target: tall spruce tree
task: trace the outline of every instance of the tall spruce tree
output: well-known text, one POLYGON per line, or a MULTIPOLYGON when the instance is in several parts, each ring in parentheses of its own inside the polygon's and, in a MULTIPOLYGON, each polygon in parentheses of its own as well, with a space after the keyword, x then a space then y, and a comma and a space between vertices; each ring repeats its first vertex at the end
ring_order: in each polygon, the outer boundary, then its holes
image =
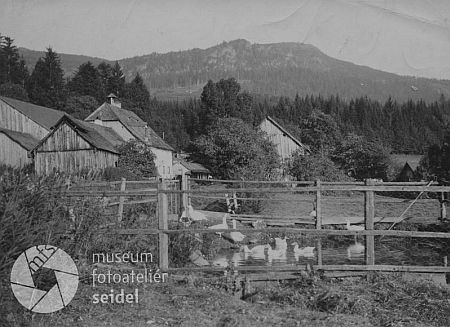
POLYGON ((100 102, 104 99, 102 83, 100 75, 96 67, 89 61, 80 65, 76 73, 71 80, 67 83, 67 88, 71 96, 90 96, 96 99, 100 102))
POLYGON ((7 83, 13 84, 17 84, 23 87, 28 76, 28 71, 25 64, 25 61, 20 57, 18 49, 14 44, 14 40, 12 38, 0 35, 0 84, 7 83))
POLYGON ((114 65, 113 67, 112 65, 111 75, 108 80, 107 85, 107 89, 109 93, 113 93, 117 96, 119 97, 123 97, 124 95, 125 83, 125 77, 122 71, 122 69, 118 62, 116 61, 114 65))
POLYGON ((27 84, 27 88, 30 100, 36 104, 57 109, 63 109, 65 103, 66 95, 65 88, 64 73, 61 67, 60 60, 58 54, 51 49, 53 48, 48 48, 44 58, 40 58, 37 62, 27 84))

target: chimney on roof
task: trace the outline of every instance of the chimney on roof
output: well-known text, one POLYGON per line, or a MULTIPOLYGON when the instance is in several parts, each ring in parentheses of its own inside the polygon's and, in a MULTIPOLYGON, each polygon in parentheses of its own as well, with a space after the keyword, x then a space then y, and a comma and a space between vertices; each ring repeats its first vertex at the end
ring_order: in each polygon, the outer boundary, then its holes
POLYGON ((121 108, 121 102, 120 102, 115 94, 112 93, 107 96, 107 99, 110 104, 119 108, 121 108))

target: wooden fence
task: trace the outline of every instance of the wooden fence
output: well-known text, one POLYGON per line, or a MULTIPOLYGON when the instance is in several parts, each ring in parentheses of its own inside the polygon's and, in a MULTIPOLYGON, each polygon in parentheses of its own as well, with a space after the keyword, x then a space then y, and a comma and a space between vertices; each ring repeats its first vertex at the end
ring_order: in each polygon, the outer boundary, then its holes
MULTIPOLYGON (((450 273, 450 267, 445 266, 415 266, 375 265, 375 236, 388 236, 422 238, 433 238, 450 239, 450 233, 389 230, 374 230, 375 206, 374 196, 376 192, 427 192, 440 194, 450 192, 450 186, 440 186, 433 183, 384 183, 369 179, 364 182, 344 183, 327 183, 319 181, 311 182, 288 182, 232 181, 212 180, 208 182, 231 183, 244 187, 226 187, 206 190, 186 188, 181 190, 169 190, 163 181, 158 189, 159 229, 121 230, 122 234, 159 234, 159 248, 160 268, 164 271, 177 271, 181 270, 196 271, 210 271, 225 270, 221 267, 175 268, 169 268, 168 245, 168 235, 180 233, 206 233, 229 232, 229 229, 182 229, 172 230, 168 229, 168 196, 172 194, 195 195, 206 194, 212 198, 226 198, 219 196, 214 197, 213 194, 220 194, 236 192, 240 194, 263 193, 267 194, 301 192, 315 192, 315 206, 316 210, 315 229, 284 227, 258 228, 238 228, 231 230, 245 233, 268 232, 284 232, 317 235, 360 235, 366 237, 365 252, 365 265, 323 265, 321 255, 321 244, 319 239, 317 244, 318 260, 313 269, 327 271, 351 271, 355 272, 380 271, 392 271, 438 273, 450 273), (355 192, 364 192, 364 230, 335 230, 322 228, 322 194, 329 191, 340 192, 344 191, 355 192), (245 187, 253 184, 262 185, 262 187, 245 187)), ((283 271, 299 271, 307 268, 301 266, 285 265, 287 266, 259 267, 233 267, 237 271, 254 271, 258 272, 283 271)), ((441 206, 445 206, 445 202, 441 202, 441 206)), ((242 199, 253 199, 248 197, 242 199)), ((440 211, 445 212, 445 208, 440 211)))
MULTIPOLYGON (((125 235, 143 234, 148 235, 159 235, 159 266, 162 271, 223 271, 224 267, 203 267, 173 268, 169 267, 169 235, 181 233, 210 233, 236 231, 246 233, 269 232, 285 232, 320 236, 343 235, 356 235, 365 236, 365 265, 323 265, 322 260, 320 238, 317 242, 318 260, 312 269, 324 271, 343 272, 392 271, 434 273, 450 273, 450 268, 445 264, 441 266, 421 266, 377 265, 375 255, 375 236, 387 236, 421 238, 431 238, 450 239, 450 233, 391 230, 374 230, 375 212, 375 192, 428 192, 440 195, 450 192, 450 186, 441 186, 434 183, 384 183, 369 179, 364 182, 342 183, 334 183, 317 181, 313 182, 226 181, 220 180, 211 180, 207 182, 216 182, 226 184, 238 185, 238 187, 222 187, 204 190, 191 188, 190 183, 196 180, 183 179, 182 181, 124 181, 109 183, 99 183, 73 187, 65 192, 70 196, 92 196, 117 197, 119 201, 109 202, 109 206, 118 206, 118 219, 122 219, 123 207, 127 205, 152 202, 157 202, 157 210, 158 228, 150 229, 119 229, 119 233, 125 235), (314 221, 315 229, 288 227, 281 227, 220 229, 169 229, 169 218, 171 214, 179 216, 182 210, 189 204, 190 196, 202 196, 214 199, 226 199, 226 195, 234 192, 240 194, 268 194, 308 192, 315 195, 316 216, 314 221), (346 230, 324 229, 322 217, 323 193, 332 191, 337 192, 364 192, 364 230, 346 230), (144 198, 139 200, 127 200, 127 197, 139 196, 144 198)), ((261 272, 267 274, 274 272, 297 272, 308 268, 298 265, 286 265, 267 267, 234 267, 234 271, 261 272)), ((442 219, 446 219, 445 201, 440 201, 442 219)), ((244 196, 239 199, 259 199, 258 197, 244 196)), ((240 215, 231 215, 231 219, 237 219, 240 215)))

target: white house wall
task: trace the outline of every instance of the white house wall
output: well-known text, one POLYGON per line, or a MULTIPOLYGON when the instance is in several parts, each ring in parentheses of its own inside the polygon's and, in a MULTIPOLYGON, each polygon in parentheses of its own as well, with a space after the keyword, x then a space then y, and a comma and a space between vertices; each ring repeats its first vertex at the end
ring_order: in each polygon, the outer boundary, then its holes
POLYGON ((155 164, 158 172, 161 177, 166 178, 172 178, 173 176, 173 168, 172 151, 165 150, 151 147, 151 151, 154 153, 155 157, 155 164))

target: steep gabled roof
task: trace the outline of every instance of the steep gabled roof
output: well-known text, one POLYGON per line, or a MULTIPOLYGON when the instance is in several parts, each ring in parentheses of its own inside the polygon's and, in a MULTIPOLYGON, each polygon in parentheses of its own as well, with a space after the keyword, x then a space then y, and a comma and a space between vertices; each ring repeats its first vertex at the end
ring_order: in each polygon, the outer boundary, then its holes
POLYGON ((94 121, 97 119, 104 121, 120 121, 124 127, 128 129, 131 134, 138 139, 148 144, 153 147, 171 151, 175 150, 168 144, 138 116, 134 112, 120 108, 116 106, 106 103, 104 103, 85 119, 85 121, 94 121))
POLYGON ((26 150, 29 151, 33 149, 39 142, 40 141, 31 135, 26 133, 24 133, 18 132, 6 129, 0 128, 0 133, 2 133, 9 137, 10 139, 19 144, 26 150))
POLYGON ((94 148, 104 150, 112 153, 119 154, 117 147, 124 143, 124 140, 112 129, 108 127, 101 126, 93 123, 85 122, 74 118, 70 116, 66 115, 56 124, 54 129, 43 139, 42 139, 34 149, 35 150, 46 141, 49 137, 55 133, 59 126, 65 122, 82 138, 94 148))
POLYGON ((185 160, 181 159, 175 159, 175 162, 178 162, 186 168, 192 172, 197 173, 205 173, 209 174, 211 173, 207 168, 202 165, 198 163, 193 162, 189 162, 185 160))
POLYGON ((274 125, 293 141, 299 146, 309 151, 310 150, 309 147, 303 144, 289 132, 271 117, 267 115, 266 119, 274 125))
POLYGON ((48 130, 52 127, 63 117, 65 113, 61 111, 56 110, 41 106, 35 105, 31 103, 18 100, 6 97, 0 96, 0 100, 6 103, 32 120, 43 127, 48 130))

